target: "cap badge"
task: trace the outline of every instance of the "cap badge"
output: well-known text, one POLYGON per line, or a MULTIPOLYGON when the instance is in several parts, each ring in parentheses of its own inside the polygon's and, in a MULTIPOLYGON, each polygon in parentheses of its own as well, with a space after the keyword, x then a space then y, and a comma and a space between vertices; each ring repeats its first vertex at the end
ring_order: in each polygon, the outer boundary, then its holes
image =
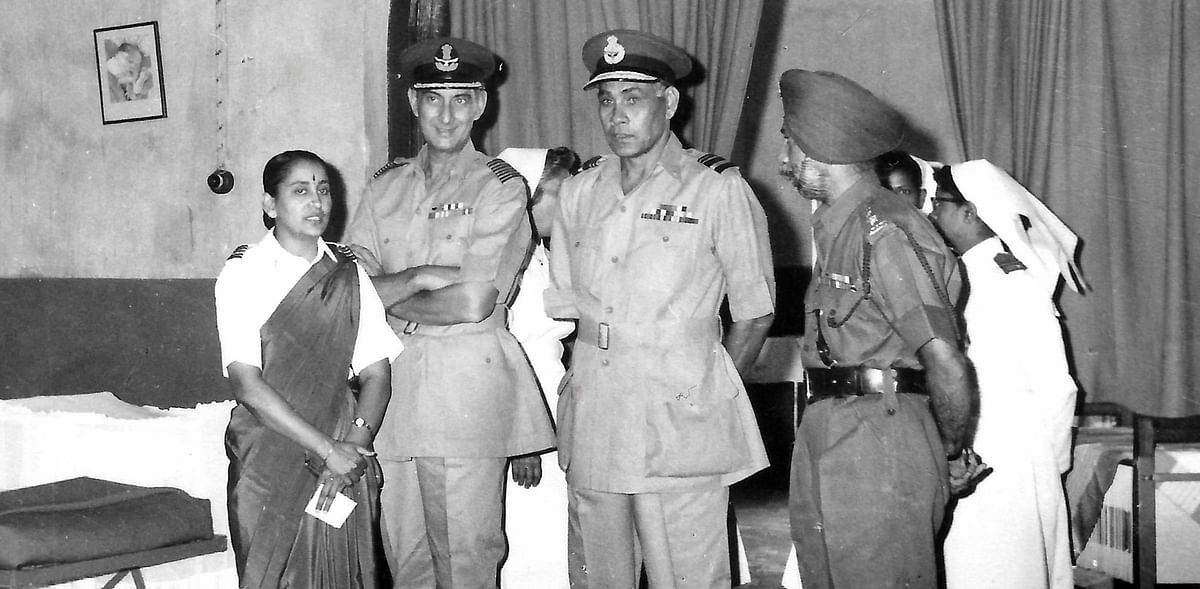
POLYGON ((444 72, 452 72, 458 69, 459 63, 459 58, 454 52, 453 45, 446 43, 440 46, 441 56, 435 56, 435 66, 437 70, 444 72))
POLYGON ((604 61, 608 64, 615 64, 621 62, 624 58, 626 54, 625 48, 618 42, 618 38, 614 35, 607 36, 607 43, 603 51, 603 55, 604 61))

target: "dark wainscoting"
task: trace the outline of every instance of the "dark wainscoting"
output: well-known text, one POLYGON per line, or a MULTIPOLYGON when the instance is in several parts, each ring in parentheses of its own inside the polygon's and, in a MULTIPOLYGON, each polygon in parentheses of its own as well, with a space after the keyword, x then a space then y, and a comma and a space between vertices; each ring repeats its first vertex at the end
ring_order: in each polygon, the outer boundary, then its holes
POLYGON ((13 278, 0 280, 0 399, 110 391, 126 402, 139 405, 190 407, 200 403, 233 398, 221 373, 219 344, 216 329, 212 279, 126 279, 13 278))

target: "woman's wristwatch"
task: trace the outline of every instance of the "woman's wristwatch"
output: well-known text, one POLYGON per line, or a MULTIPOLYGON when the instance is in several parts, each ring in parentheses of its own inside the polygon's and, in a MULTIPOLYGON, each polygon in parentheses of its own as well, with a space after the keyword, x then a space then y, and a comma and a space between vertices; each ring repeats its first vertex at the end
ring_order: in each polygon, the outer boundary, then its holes
POLYGON ((373 429, 369 423, 365 419, 361 417, 356 417, 352 423, 353 426, 367 429, 369 431, 373 431, 373 429))

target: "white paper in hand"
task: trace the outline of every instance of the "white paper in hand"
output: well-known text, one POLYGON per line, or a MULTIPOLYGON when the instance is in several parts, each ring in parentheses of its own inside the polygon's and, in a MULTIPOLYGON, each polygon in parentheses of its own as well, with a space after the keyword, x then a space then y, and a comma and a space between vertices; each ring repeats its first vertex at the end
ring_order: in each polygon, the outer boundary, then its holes
POLYGON ((334 527, 340 529, 349 515, 356 506, 356 502, 339 492, 335 496, 327 511, 320 511, 317 507, 323 484, 316 489, 304 512, 334 527))

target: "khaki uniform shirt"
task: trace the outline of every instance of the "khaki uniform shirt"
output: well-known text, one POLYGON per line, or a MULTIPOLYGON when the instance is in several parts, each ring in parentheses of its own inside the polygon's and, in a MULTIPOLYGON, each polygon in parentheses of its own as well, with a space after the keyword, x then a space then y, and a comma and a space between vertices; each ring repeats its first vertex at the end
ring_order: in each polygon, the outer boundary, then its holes
POLYGON ((839 366, 863 366, 875 368, 921 368, 916 351, 935 337, 956 345, 960 340, 954 308, 961 285, 956 259, 934 227, 916 210, 870 180, 862 180, 829 205, 821 206, 814 215, 813 226, 818 256, 805 300, 806 319, 803 361, 806 368, 828 367, 819 354, 818 337, 822 335, 830 350, 829 358, 839 366), (868 267, 869 281, 863 280, 868 267))
POLYGON ((672 135, 657 166, 639 186, 626 195, 620 187, 620 159, 611 156, 563 183, 550 249, 551 283, 544 296, 548 315, 580 319, 571 369, 564 381, 558 405, 560 461, 572 486, 617 493, 683 490, 730 484, 768 465, 757 426, 738 373, 721 342, 718 309, 727 294, 733 321, 747 320, 774 312, 774 275, 763 210, 737 169, 718 157, 685 148, 672 135))
POLYGON ((487 156, 468 145, 454 160, 448 181, 428 192, 422 164, 429 158, 425 148, 412 160, 398 160, 377 175, 348 225, 345 242, 361 244, 376 254, 388 274, 421 265, 459 266, 461 281, 492 281, 500 295, 494 315, 479 323, 446 326, 414 325, 390 315, 387 319, 405 344, 405 352, 393 364, 393 395, 374 445, 383 458, 425 457, 503 457, 539 451, 554 446, 553 430, 532 371, 515 338, 505 329, 506 309, 533 244, 525 188, 518 175, 504 164, 493 171, 487 156))

